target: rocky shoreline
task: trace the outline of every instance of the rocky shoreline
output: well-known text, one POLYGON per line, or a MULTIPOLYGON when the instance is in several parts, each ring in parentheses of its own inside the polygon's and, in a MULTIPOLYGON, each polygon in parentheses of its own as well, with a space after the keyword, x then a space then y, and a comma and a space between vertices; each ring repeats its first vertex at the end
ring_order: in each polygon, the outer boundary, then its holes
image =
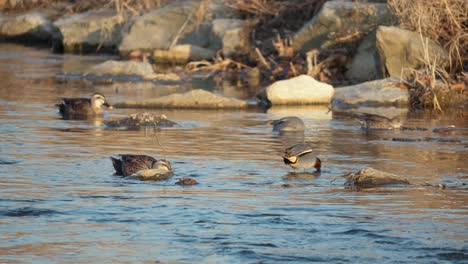
MULTIPOLYGON (((417 33, 399 28, 395 18, 386 3, 376 2, 327 1, 314 16, 296 32, 291 32, 289 36, 275 40, 267 39, 255 42, 251 37, 257 29, 251 19, 245 19, 223 1, 210 1, 208 5, 201 5, 202 1, 187 0, 174 2, 142 14, 120 13, 110 7, 92 9, 86 12, 60 16, 50 10, 30 10, 21 13, 13 12, 0 14, 0 40, 6 42, 18 42, 30 45, 49 45, 56 52, 85 54, 105 52, 120 55, 121 61, 109 61, 92 67, 82 74, 84 78, 88 76, 138 76, 141 80, 179 82, 183 80, 180 74, 160 70, 159 64, 186 65, 185 73, 204 71, 221 73, 222 78, 228 78, 226 73, 232 72, 239 78, 249 78, 248 83, 261 85, 266 88, 256 96, 260 106, 303 104, 331 104, 334 111, 359 111, 360 107, 387 107, 411 108, 411 87, 401 79, 422 66, 424 59, 435 62, 437 67, 446 67, 449 60, 449 52, 433 40, 423 38, 417 33), (267 46, 270 42, 274 45, 269 53, 267 46), (207 14, 200 20, 199 11, 207 14), (197 65, 188 71, 190 65, 197 65)), ((465 79, 457 83, 448 84, 448 91, 455 96, 438 96, 447 100, 439 103, 446 107, 467 107, 466 102, 468 76, 464 73, 465 79)), ((193 104, 198 107, 217 108, 244 108, 248 103, 239 101, 233 104, 219 103, 219 99, 203 102, 196 99, 193 104)), ((169 103, 156 103, 132 102, 137 107, 166 107, 169 103)), ((194 107, 184 103, 183 107, 194 107)), ((207 98, 211 96, 204 95, 199 98, 207 98)))

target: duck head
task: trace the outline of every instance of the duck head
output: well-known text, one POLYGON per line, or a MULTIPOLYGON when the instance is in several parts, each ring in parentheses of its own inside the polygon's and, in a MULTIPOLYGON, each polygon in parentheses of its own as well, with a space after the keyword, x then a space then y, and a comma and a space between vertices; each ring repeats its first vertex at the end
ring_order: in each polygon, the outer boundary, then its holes
POLYGON ((172 171, 172 168, 170 162, 164 159, 160 159, 153 163, 152 168, 154 169, 158 169, 168 171, 172 171))
POLYGON ((91 103, 94 108, 100 108, 103 106, 105 106, 109 108, 110 109, 112 109, 112 107, 107 101, 104 95, 103 95, 99 93, 95 93, 91 98, 91 103))

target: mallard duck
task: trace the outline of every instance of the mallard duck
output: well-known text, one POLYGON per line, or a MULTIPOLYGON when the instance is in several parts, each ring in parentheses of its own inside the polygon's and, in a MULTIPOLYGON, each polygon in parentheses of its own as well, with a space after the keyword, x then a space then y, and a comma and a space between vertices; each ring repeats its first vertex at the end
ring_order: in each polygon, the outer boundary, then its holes
POLYGON ((143 174, 155 174, 159 171, 173 171, 169 161, 162 159, 158 160, 150 156, 142 155, 120 154, 119 157, 110 157, 111 159, 117 175, 130 176, 138 173, 143 176, 143 174), (155 171, 150 171, 146 172, 143 170, 154 170, 155 171))
POLYGON ((355 117, 359 120, 361 124, 361 128, 365 130, 390 129, 397 129, 401 128, 402 124, 402 122, 399 117, 389 118, 382 116, 373 114, 369 114, 365 113, 367 114, 360 114, 355 117))
POLYGON ((99 93, 94 93, 91 98, 63 98, 61 103, 56 105, 59 109, 60 113, 65 117, 87 117, 91 116, 102 115, 104 111, 103 112, 102 106, 107 106, 110 110, 112 107, 108 103, 103 95, 99 93))
POLYGON ((301 143, 294 145, 285 149, 283 156, 284 163, 294 169, 301 169, 305 170, 314 167, 317 171, 321 171, 321 160, 313 154, 313 149, 311 144, 305 143, 301 143))
POLYGON ((274 126, 273 127, 273 131, 283 132, 292 131, 304 131, 305 127, 303 120, 295 116, 289 116, 280 119, 271 121, 269 123, 274 126))

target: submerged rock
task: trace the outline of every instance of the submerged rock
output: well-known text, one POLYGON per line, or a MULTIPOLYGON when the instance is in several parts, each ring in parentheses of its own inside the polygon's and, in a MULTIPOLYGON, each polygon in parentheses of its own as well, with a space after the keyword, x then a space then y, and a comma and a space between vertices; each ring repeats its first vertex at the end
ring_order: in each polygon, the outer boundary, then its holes
POLYGON ((7 40, 25 42, 25 43, 50 42, 52 39, 53 35, 57 34, 58 30, 53 24, 52 22, 47 19, 45 15, 38 13, 27 13, 14 16, 6 16, 0 15, 0 40, 7 40))
POLYGON ((423 39, 418 33, 394 27, 379 26, 376 34, 377 38, 376 43, 382 65, 384 66, 390 77, 400 77, 401 75, 410 74, 408 70, 405 74, 404 69, 417 69, 424 64, 427 59, 432 63, 437 62, 437 65, 441 66, 448 62, 449 58, 448 52, 434 41, 426 38, 423 39), (427 48, 429 58, 425 58, 427 48))
POLYGON ((172 127, 178 124, 170 120, 164 115, 156 115, 152 113, 146 112, 141 113, 133 114, 128 117, 124 118, 120 120, 117 120, 106 122, 106 126, 112 128, 123 128, 133 130, 149 127, 153 128, 168 127, 172 127))
POLYGON ((183 108, 206 109, 213 109, 232 108, 236 109, 247 108, 248 106, 247 102, 233 98, 229 98, 203 90, 197 89, 184 93, 177 93, 157 98, 138 101, 126 101, 119 103, 113 105, 116 107, 129 108, 133 107, 146 108, 183 108))
POLYGON ((394 185, 406 185, 410 184, 408 179, 397 175, 385 172, 371 168, 367 168, 361 170, 356 173, 350 173, 344 176, 347 180, 345 185, 351 187, 366 188, 370 188, 383 186, 394 185))
POLYGON ((328 104, 330 101, 334 93, 334 88, 328 84, 320 82, 307 75, 301 75, 290 79, 278 81, 272 84, 257 95, 257 97, 262 105, 270 106, 273 105, 294 105, 317 104, 328 104))
POLYGON ((198 183, 195 179, 187 177, 185 177, 178 179, 178 181, 174 184, 185 186, 197 185, 198 183))
POLYGON ((351 86, 335 89, 335 93, 332 99, 332 108, 338 110, 343 109, 356 108, 360 106, 407 106, 409 101, 409 93, 407 89, 400 87, 397 79, 388 78, 381 80, 371 81, 351 86))

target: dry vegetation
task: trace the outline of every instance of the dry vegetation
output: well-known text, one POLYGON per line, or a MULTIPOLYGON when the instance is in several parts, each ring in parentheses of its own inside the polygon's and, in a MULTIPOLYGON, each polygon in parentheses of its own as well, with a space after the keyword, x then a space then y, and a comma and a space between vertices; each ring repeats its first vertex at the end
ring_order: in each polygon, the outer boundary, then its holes
POLYGON ((408 69, 412 74, 403 81, 409 88, 412 100, 412 106, 415 108, 431 108, 435 110, 442 111, 443 107, 453 104, 463 105, 467 94, 468 76, 466 73, 468 65, 468 2, 464 0, 416 0, 412 1, 402 0, 389 0, 388 3, 391 9, 400 21, 400 27, 420 33, 421 37, 426 37, 438 41, 449 53, 450 62, 447 68, 435 67, 436 63, 430 60, 429 56, 425 56, 424 61, 425 67, 418 70, 408 69))

